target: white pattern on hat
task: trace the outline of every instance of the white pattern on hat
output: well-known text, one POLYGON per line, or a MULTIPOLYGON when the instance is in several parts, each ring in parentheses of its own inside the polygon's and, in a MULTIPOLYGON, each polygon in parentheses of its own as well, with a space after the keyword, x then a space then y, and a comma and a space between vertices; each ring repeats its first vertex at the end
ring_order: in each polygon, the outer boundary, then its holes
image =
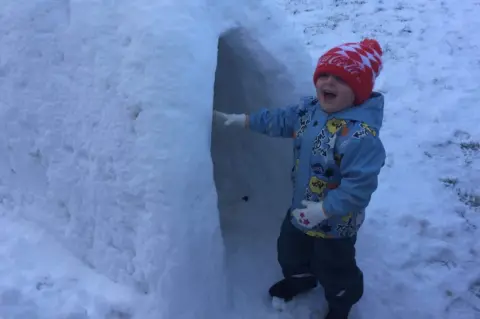
POLYGON ((375 70, 372 64, 373 63, 380 66, 381 62, 381 58, 379 54, 375 49, 371 48, 374 54, 371 53, 363 49, 361 45, 357 43, 350 44, 343 44, 338 47, 339 51, 335 52, 350 59, 348 52, 356 53, 360 57, 361 61, 354 59, 358 64, 361 69, 367 67, 372 70, 372 72, 374 75, 374 79, 379 75, 380 67, 378 71, 375 70))
POLYGON ((356 104, 361 103, 367 99, 372 90, 376 80, 382 69, 382 49, 379 43, 373 39, 366 39, 358 43, 345 43, 329 50, 318 59, 317 66, 314 73, 314 84, 321 73, 331 73, 343 79, 353 89, 356 99, 356 104))

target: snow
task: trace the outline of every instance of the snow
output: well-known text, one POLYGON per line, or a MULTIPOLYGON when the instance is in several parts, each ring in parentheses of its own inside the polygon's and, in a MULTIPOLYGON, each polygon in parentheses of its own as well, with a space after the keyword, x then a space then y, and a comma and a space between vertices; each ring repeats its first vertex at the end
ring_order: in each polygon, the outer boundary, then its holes
POLYGON ((399 1, 356 1, 344 0, 316 2, 307 0, 278 2, 289 11, 299 30, 304 32, 306 44, 315 58, 330 47, 345 41, 354 41, 367 36, 376 37, 384 47, 384 69, 376 88, 386 94, 386 111, 382 137, 388 152, 387 165, 382 171, 379 189, 375 194, 367 214, 367 220, 360 233, 357 246, 358 260, 365 273, 366 291, 355 312, 355 318, 480 318, 479 230, 480 218, 478 214, 479 200, 478 186, 480 173, 479 128, 480 113, 476 110, 479 97, 480 64, 477 55, 480 37, 476 31, 480 22, 475 18, 480 8, 476 2, 430 1, 403 2, 399 1))
MULTIPOLYGON (((185 1, 184 5, 171 1, 48 1, 4 1, 0 15, 0 121, 3 131, 0 141, 1 216, 12 230, 3 236, 4 257, 18 256, 5 270, 22 278, 17 287, 5 277, 0 283, 7 291, 7 298, 0 305, 0 316, 26 319, 10 307, 30 309, 39 318, 57 318, 81 316, 77 310, 79 305, 85 308, 88 318, 105 318, 93 304, 116 309, 116 304, 125 304, 125 314, 111 315, 120 318, 214 318, 223 316, 227 310, 227 296, 224 232, 221 228, 211 151, 213 106, 243 107, 245 111, 262 103, 279 105, 308 92, 312 61, 307 51, 284 23, 287 14, 265 3, 245 1, 245 10, 238 10, 239 6, 226 3, 210 8, 207 1, 185 1), (221 61, 223 70, 216 67, 219 38, 235 50, 225 53, 227 59, 235 59, 236 69, 228 73, 230 65, 221 61), (232 104, 225 92, 239 93, 240 87, 234 87, 236 71, 245 76, 239 84, 247 94, 243 104, 232 104), (32 289, 42 277, 49 278, 48 298, 32 289), (31 266, 37 247, 45 247, 45 265, 31 266), (94 286, 82 287, 78 282, 99 280, 106 282, 97 292, 94 286), (116 291, 116 285, 121 285, 132 298, 127 302, 116 291), (79 300, 70 300, 62 313, 56 311, 68 294, 79 300), (225 74, 225 82, 215 84, 216 70, 225 74), (17 234, 38 234, 31 240, 15 239, 17 234), (16 289, 11 297, 8 289, 16 289)), ((285 142, 271 148, 279 153, 289 149, 285 142)), ((224 154, 231 152, 225 147, 224 154)))
MULTIPOLYGON (((211 152, 214 165, 214 177, 219 196, 218 201, 223 236, 225 241, 227 270, 227 282, 229 289, 230 302, 239 317, 250 317, 253 309, 269 307, 265 293, 272 282, 278 279, 275 251, 275 238, 289 203, 291 191, 290 172, 292 153, 291 142, 284 139, 273 139, 243 130, 230 130, 214 122, 212 133, 211 152)), ((253 47, 256 41, 252 34, 238 30, 225 34, 219 41, 218 61, 215 82, 214 109, 229 113, 247 113, 263 106, 283 106, 286 101, 296 102, 302 89, 311 86, 311 59, 307 53, 296 52, 297 58, 302 57, 304 61, 299 61, 291 72, 292 60, 287 54, 280 56, 269 56, 269 52, 283 52, 278 46, 282 41, 263 42, 261 47, 253 47), (295 78, 299 72, 305 75, 299 86, 295 87, 295 78)))
POLYGON ((365 274, 365 296, 353 311, 352 318, 480 319, 480 238, 479 234, 480 114, 476 109, 480 97, 479 6, 475 1, 419 0, 413 3, 389 0, 291 0, 230 2, 194 1, 68 1, 50 0, 22 2, 5 0, 0 15, 0 151, 0 319, 275 318, 301 318, 325 312, 321 288, 289 304, 286 314, 273 312, 267 294, 268 287, 281 276, 275 253, 276 239, 289 199, 290 142, 211 124, 212 109, 239 113, 265 106, 276 107, 292 103, 299 95, 312 93, 313 62, 329 47, 373 35, 384 47, 384 69, 376 88, 386 94, 386 112, 382 137, 388 152, 387 163, 357 242, 358 261, 365 274))
POLYGON ((0 235, 0 253, 2 257, 0 268, 0 318, 25 319, 48 318, 54 318, 76 319, 99 318, 128 318, 134 309, 135 303, 141 304, 141 296, 134 293, 125 287, 108 280, 83 264, 49 235, 25 220, 2 217, 2 231, 0 235))

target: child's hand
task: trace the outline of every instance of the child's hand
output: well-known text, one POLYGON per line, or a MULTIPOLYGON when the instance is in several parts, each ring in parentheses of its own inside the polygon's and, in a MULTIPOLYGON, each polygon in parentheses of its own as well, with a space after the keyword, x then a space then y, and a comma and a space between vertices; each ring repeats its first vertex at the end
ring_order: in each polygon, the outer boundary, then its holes
POLYGON ((303 200, 302 204, 306 206, 305 208, 298 208, 292 211, 292 215, 295 217, 299 224, 305 227, 310 229, 318 225, 324 220, 328 218, 324 212, 323 207, 323 202, 315 202, 303 200))
POLYGON ((217 111, 214 110, 214 116, 216 120, 224 121, 223 122, 224 126, 228 126, 232 124, 246 127, 247 121, 247 115, 245 114, 228 114, 217 111))

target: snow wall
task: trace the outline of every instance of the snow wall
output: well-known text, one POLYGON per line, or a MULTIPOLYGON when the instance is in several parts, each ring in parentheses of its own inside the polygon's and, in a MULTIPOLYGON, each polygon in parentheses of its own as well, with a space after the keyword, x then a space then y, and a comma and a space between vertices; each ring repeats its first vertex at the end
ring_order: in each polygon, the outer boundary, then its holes
POLYGON ((212 109, 233 112, 245 112, 263 106, 283 106, 312 91, 310 57, 293 34, 285 16, 263 1, 245 1, 222 6, 204 1, 82 1, 50 0, 21 2, 11 0, 3 2, 0 14, 0 123, 3 129, 0 138, 0 197, 4 213, 18 214, 39 224, 88 265, 115 281, 129 286, 153 299, 149 311, 157 318, 214 318, 226 310, 225 249, 229 249, 229 232, 251 237, 261 236, 261 227, 249 228, 241 222, 252 216, 267 220, 272 212, 278 219, 284 214, 289 198, 290 143, 284 140, 268 138, 239 130, 212 127, 212 109), (247 204, 245 216, 235 213, 247 204), (240 199, 249 195, 248 203, 240 199))

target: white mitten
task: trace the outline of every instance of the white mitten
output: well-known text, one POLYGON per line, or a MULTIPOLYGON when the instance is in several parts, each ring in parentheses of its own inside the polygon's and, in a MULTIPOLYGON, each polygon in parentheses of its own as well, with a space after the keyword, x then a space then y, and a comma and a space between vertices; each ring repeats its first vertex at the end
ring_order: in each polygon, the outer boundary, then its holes
POLYGON ((292 210, 292 214, 299 224, 309 229, 310 229, 316 226, 329 217, 325 215, 323 208, 323 202, 315 202, 303 200, 302 203, 306 208, 299 208, 292 210))
POLYGON ((247 118, 246 114, 228 114, 224 113, 214 110, 214 117, 219 120, 222 121, 225 126, 228 126, 233 124, 245 127, 247 118))

